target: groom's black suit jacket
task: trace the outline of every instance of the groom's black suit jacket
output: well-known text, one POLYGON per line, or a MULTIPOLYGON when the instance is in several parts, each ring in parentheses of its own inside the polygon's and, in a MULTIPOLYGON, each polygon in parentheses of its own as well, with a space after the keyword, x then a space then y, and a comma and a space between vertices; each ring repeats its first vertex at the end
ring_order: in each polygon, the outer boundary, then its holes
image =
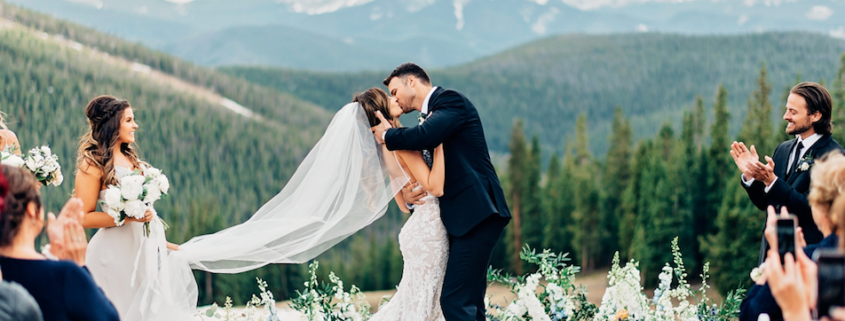
MULTIPOLYGON (((807 197, 810 189, 810 171, 798 171, 794 168, 790 169, 791 173, 787 179, 786 171, 789 161, 789 157, 797 142, 797 138, 782 143, 778 145, 772 157, 775 164, 774 173, 778 178, 767 194, 765 190, 765 183, 756 180, 749 186, 742 184, 755 206, 761 210, 765 211, 769 205, 777 207, 786 206, 789 212, 797 216, 799 225, 802 229, 807 244, 815 244, 821 241, 823 236, 814 222, 807 197)), ((829 135, 824 135, 807 150, 804 155, 812 155, 815 160, 830 152, 837 150, 842 152, 843 148, 829 135)))
POLYGON ((441 217, 444 225, 449 233, 456 236, 461 236, 492 215, 511 218, 498 177, 490 159, 481 121, 474 105, 463 95, 456 91, 438 87, 431 96, 429 102, 429 116, 423 124, 409 128, 395 128, 387 131, 384 139, 388 150, 419 150, 434 149, 443 142, 445 162, 445 178, 444 193, 440 200, 441 217))

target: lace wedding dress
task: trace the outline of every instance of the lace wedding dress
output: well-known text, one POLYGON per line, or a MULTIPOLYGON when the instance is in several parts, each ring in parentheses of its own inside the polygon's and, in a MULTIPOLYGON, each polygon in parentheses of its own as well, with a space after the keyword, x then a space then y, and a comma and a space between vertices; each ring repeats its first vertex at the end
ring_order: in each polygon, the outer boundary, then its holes
MULTIPOLYGON (((145 236, 143 222, 127 222, 121 227, 100 228, 90 241, 87 251, 86 264, 94 279, 114 305, 123 321, 156 320, 194 320, 197 295, 197 287, 188 263, 178 251, 167 251, 163 225, 159 219, 155 218, 150 223, 150 237, 145 236)), ((120 178, 133 172, 129 169, 115 166, 116 176, 120 178)), ((108 206, 101 203, 102 211, 108 210, 108 206)), ((99 196, 100 200, 104 199, 104 191, 99 196)))
POLYGON ((449 249, 448 234, 441 220, 439 203, 437 198, 429 195, 424 198, 425 203, 418 206, 402 228, 399 234, 400 248, 404 262, 402 278, 397 291, 387 304, 383 305, 370 321, 395 321, 399 320, 408 321, 436 321, 445 320, 439 300, 445 275, 449 249))

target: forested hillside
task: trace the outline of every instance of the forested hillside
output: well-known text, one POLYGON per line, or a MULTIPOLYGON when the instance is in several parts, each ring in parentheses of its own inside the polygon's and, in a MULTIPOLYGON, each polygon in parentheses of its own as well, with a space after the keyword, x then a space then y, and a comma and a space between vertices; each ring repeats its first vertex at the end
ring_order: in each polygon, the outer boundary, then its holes
MULTIPOLYGON (((209 70, 196 67, 166 55, 39 14, 19 9, 0 2, 0 80, 0 111, 7 113, 6 122, 11 130, 15 131, 25 149, 48 143, 59 157, 66 180, 60 187, 46 187, 41 190, 47 211, 57 211, 73 192, 78 140, 87 129, 84 107, 91 98, 104 93, 130 100, 140 126, 137 136, 141 157, 163 170, 172 182, 171 196, 157 203, 157 212, 172 226, 167 232, 169 240, 179 243, 197 235, 213 232, 243 221, 282 188, 301 160, 322 133, 333 114, 310 103, 209 70), (252 111, 240 115, 221 104, 227 97, 252 111)), ((273 265, 251 272, 234 275, 213 275, 196 272, 200 290, 200 304, 210 304, 212 299, 222 303, 229 294, 239 305, 255 291, 255 276, 265 278, 278 298, 288 298, 302 283, 303 265, 273 265)), ((379 246, 398 259, 398 250, 391 242, 403 217, 392 212, 367 231, 328 253, 322 260, 331 267, 332 256, 345 261, 344 255, 359 255, 357 262, 371 268, 379 267, 368 259, 377 256, 376 251, 361 253, 348 251, 349 245, 367 241, 366 235, 379 234, 379 246)), ((384 284, 395 284, 399 277, 395 276, 384 284)))
MULTIPOLYGON (((736 133, 744 116, 746 102, 754 87, 756 73, 765 62, 772 87, 779 90, 794 83, 797 74, 811 80, 833 79, 840 54, 845 50, 845 41, 818 34, 794 32, 778 32, 740 35, 694 36, 663 34, 564 35, 547 38, 460 66, 430 70, 434 84, 458 89, 467 95, 479 109, 484 121, 488 143, 494 152, 507 152, 508 130, 516 117, 522 119, 529 135, 539 134, 544 155, 563 150, 579 114, 587 113, 586 127, 591 137, 591 151, 596 155, 604 155, 608 147, 607 135, 610 131, 615 107, 620 107, 630 119, 633 135, 638 138, 651 136, 657 133, 663 120, 679 125, 684 108, 689 108, 696 95, 703 95, 706 104, 712 104, 716 86, 721 82, 730 91, 728 110, 735 115, 730 125, 731 132, 736 133)), ((241 67, 221 67, 217 69, 286 92, 330 109, 340 108, 354 92, 381 85, 381 80, 390 72, 325 73, 247 66, 241 67)))
MULTIPOLYGON (((731 87, 716 85, 711 105, 699 97, 689 102, 691 107, 681 111, 681 122, 661 121, 658 134, 641 139, 631 139, 632 121, 618 108, 613 114, 608 153, 602 159, 588 148, 590 142, 604 137, 590 134, 587 111, 577 118, 575 127, 566 131, 573 136, 572 147, 552 156, 547 168, 542 166, 540 145, 544 138, 527 136, 530 129, 519 120, 510 132, 508 165, 500 173, 514 218, 494 254, 493 264, 516 272, 528 267, 517 257, 522 244, 568 252, 576 264, 587 270, 609 265, 614 252, 619 251, 623 259, 637 259, 646 286, 656 286, 657 276, 664 264, 672 260, 670 242, 677 236, 686 266, 694 271, 690 275, 699 275, 707 261, 712 279, 708 282, 724 294, 740 286, 747 289, 753 284, 748 274, 757 265, 765 214, 754 206, 741 186, 740 174, 729 154, 731 141, 740 141, 756 146, 758 151, 772 151, 778 143, 789 139, 783 127, 772 122, 772 116, 781 113, 774 106, 784 105, 789 88, 774 88, 765 67, 754 73, 753 93, 739 113, 728 109, 731 87), (728 132, 729 123, 741 121, 741 130, 735 135, 728 132)), ((827 84, 834 98, 833 123, 845 124, 845 53, 837 67, 832 68, 836 78, 827 84)), ((834 128, 833 137, 840 142, 845 141, 845 130, 839 125, 834 128)))

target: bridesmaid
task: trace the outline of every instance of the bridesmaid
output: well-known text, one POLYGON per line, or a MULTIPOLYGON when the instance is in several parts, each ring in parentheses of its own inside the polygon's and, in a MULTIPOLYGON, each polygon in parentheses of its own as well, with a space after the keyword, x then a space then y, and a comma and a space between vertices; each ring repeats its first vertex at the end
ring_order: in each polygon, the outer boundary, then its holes
POLYGON ((0 150, 4 151, 10 148, 15 148, 15 154, 19 156, 21 155, 20 144, 16 135, 13 131, 9 130, 6 124, 5 125, 4 113, 0 112, 0 150))

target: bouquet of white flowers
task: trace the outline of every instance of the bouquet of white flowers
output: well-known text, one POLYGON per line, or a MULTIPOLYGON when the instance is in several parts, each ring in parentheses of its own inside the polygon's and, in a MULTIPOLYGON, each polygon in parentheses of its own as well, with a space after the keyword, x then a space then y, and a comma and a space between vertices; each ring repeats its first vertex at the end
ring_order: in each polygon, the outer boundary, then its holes
POLYGON ((63 181, 63 177, 60 164, 58 162, 58 157, 52 153, 50 148, 45 145, 38 148, 32 148, 24 158, 24 167, 32 172, 39 181, 44 185, 50 185, 59 186, 63 181))
POLYGON ((33 173, 38 180, 44 185, 50 185, 59 186, 63 181, 63 177, 57 155, 52 154, 51 149, 45 145, 39 148, 37 147, 32 149, 22 158, 15 154, 16 146, 8 149, 2 152, 2 164, 23 168, 28 170, 33 173))
MULTIPOLYGON (((114 220, 117 226, 121 226, 127 217, 132 217, 138 219, 143 218, 145 213, 148 209, 154 212, 153 203, 167 195, 170 185, 166 176, 162 174, 160 170, 152 167, 147 167, 143 171, 137 170, 132 173, 121 178, 118 185, 111 185, 106 189, 104 198, 99 204, 108 206, 107 212, 114 220)), ((149 222, 144 224, 145 230, 145 234, 149 237, 149 222)))

